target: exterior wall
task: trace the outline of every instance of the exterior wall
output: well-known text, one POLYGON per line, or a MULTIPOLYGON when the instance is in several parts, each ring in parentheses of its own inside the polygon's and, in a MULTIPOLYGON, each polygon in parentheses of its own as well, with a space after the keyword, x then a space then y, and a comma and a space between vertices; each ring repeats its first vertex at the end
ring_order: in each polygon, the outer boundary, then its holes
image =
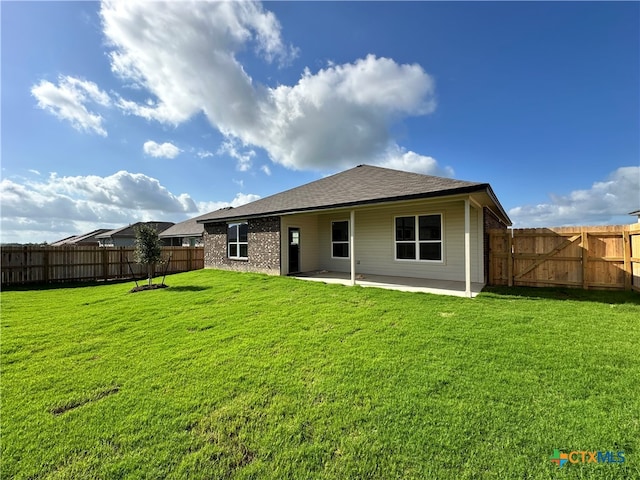
POLYGON ((181 237, 170 237, 168 238, 160 238, 160 242, 162 246, 181 246, 183 245, 181 237))
MULTIPOLYGON (((350 210, 345 210, 341 212, 335 212, 324 214, 318 216, 318 229, 319 233, 318 260, 320 270, 326 270, 338 272, 350 272, 350 258, 332 258, 331 235, 331 223, 335 221, 341 221, 350 220, 350 210)), ((362 244, 361 239, 365 241, 364 236, 369 234, 363 231, 356 229, 356 249, 362 244)), ((356 228, 358 228, 359 211, 356 211, 356 228)), ((360 274, 364 270, 360 269, 360 265, 356 265, 356 269, 360 274)), ((360 252, 357 252, 357 259, 361 259, 360 252)))
MULTIPOLYGON (((355 229, 356 273, 464 281, 464 200, 459 199, 452 201, 436 201, 408 202, 382 207, 361 207, 355 211, 355 229), (395 216, 431 214, 443 214, 443 262, 401 261, 395 260, 394 223, 395 216)), ((331 221, 349 220, 350 211, 346 209, 322 214, 300 214, 248 221, 248 260, 227 259, 227 223, 205 224, 204 244, 205 267, 228 270, 257 272, 278 275, 288 275, 288 227, 300 228, 300 271, 326 270, 340 272, 350 272, 350 260, 331 258, 331 221)), ((485 282, 485 244, 483 240, 487 222, 485 212, 472 206, 470 210, 471 218, 471 274, 473 282, 485 282)))
POLYGON ((471 260, 472 264, 471 273, 473 282, 479 282, 486 283, 486 278, 484 271, 483 242, 483 221, 482 210, 477 209, 472 204, 470 211, 471 243, 471 260))
MULTIPOLYGON (((465 276, 464 261, 464 203, 462 199, 450 202, 442 202, 426 201, 418 203, 410 203, 367 209, 356 209, 355 218, 355 230, 356 274, 371 274, 464 281, 465 276), (443 262, 395 261, 394 222, 395 216, 430 214, 443 214, 444 236, 443 241, 443 262)), ((318 260, 319 269, 342 272, 350 272, 350 259, 331 259, 330 229, 332 221, 349 219, 349 210, 318 215, 318 260)), ((471 272, 472 282, 484 282, 484 267, 482 235, 482 210, 471 207, 471 253, 472 259, 471 272)))
POLYGON ((100 240, 101 246, 112 247, 130 247, 135 245, 135 237, 121 237, 117 236, 115 237, 104 238, 100 240))
POLYGON ((320 270, 318 250, 319 246, 318 229, 318 215, 297 215, 283 216, 281 219, 281 250, 282 254, 281 271, 281 275, 286 275, 290 273, 288 270, 289 261, 288 254, 288 227, 296 227, 300 229, 300 271, 305 272, 320 270))
POLYGON ((162 246, 175 246, 190 247, 203 246, 203 241, 202 234, 198 236, 172 237, 168 237, 160 238, 162 246))
POLYGON ((205 224, 204 243, 205 268, 250 272, 264 273, 274 275, 280 275, 280 217, 270 217, 248 220, 248 260, 229 259, 227 255, 227 222, 221 223, 205 224))

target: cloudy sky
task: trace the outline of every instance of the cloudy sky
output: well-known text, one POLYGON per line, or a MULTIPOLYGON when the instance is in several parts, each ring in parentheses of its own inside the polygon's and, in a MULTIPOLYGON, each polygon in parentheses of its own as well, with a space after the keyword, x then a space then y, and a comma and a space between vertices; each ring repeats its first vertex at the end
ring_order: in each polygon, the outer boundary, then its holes
POLYGON ((363 163, 490 183, 517 227, 633 222, 627 213, 640 207, 640 2, 489 3, 441 2, 282 2, 107 2, 1 2, 1 106, 1 242, 47 242, 100 227, 117 227, 140 220, 180 221, 228 205, 239 205, 363 163))

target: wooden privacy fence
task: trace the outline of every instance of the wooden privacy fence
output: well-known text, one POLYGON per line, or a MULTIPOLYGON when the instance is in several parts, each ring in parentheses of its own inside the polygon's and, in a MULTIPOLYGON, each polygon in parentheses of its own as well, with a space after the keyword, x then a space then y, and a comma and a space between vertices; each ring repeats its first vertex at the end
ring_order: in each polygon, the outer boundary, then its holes
POLYGON ((530 286, 565 286, 569 287, 626 290, 640 291, 640 224, 626 225, 494 230, 489 231, 489 285, 530 286))
MULTIPOLYGON (((70 247, 27 246, 23 247, 2 247, 1 252, 1 282, 2 286, 35 283, 74 282, 121 279, 146 277, 146 266, 135 264, 134 257, 134 247, 70 247)), ((170 262, 157 265, 155 274, 170 273, 184 272, 204 268, 204 247, 162 247, 162 255, 165 262, 170 258, 170 262)))

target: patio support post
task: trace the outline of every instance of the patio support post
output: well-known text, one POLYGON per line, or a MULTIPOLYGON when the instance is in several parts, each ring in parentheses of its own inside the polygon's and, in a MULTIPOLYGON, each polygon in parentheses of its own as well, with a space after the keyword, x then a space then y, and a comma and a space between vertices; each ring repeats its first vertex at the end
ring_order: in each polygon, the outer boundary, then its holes
POLYGON ((464 245, 465 267, 465 296, 472 298, 471 289, 471 250, 470 227, 470 202, 468 198, 464 200, 464 245))
POLYGON ((351 209, 350 214, 350 223, 349 221, 350 229, 350 240, 349 244, 350 250, 349 254, 350 256, 350 273, 351 277, 350 280, 352 286, 356 285, 356 278, 355 267, 356 263, 355 256, 355 211, 351 209))

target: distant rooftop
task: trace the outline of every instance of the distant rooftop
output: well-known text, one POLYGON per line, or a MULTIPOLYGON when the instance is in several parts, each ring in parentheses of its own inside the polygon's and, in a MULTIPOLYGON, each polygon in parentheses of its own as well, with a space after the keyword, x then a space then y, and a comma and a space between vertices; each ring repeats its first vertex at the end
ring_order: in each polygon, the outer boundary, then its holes
POLYGON ((122 237, 135 237, 135 227, 141 224, 145 224, 149 225, 153 227, 160 233, 164 231, 170 227, 175 224, 172 222, 162 222, 150 221, 148 222, 138 222, 127 226, 121 227, 117 229, 107 231, 101 234, 96 236, 96 238, 101 239, 110 238, 115 236, 122 237))
POLYGON ((101 234, 110 231, 107 229, 97 229, 90 232, 84 234, 66 237, 66 238, 59 240, 50 244, 52 246, 77 245, 83 243, 90 242, 94 238, 101 234))
POLYGON ((159 238, 187 237, 201 236, 204 232, 204 224, 197 222, 211 214, 212 213, 206 213, 206 214, 195 217, 176 224, 170 227, 159 234, 159 238))

